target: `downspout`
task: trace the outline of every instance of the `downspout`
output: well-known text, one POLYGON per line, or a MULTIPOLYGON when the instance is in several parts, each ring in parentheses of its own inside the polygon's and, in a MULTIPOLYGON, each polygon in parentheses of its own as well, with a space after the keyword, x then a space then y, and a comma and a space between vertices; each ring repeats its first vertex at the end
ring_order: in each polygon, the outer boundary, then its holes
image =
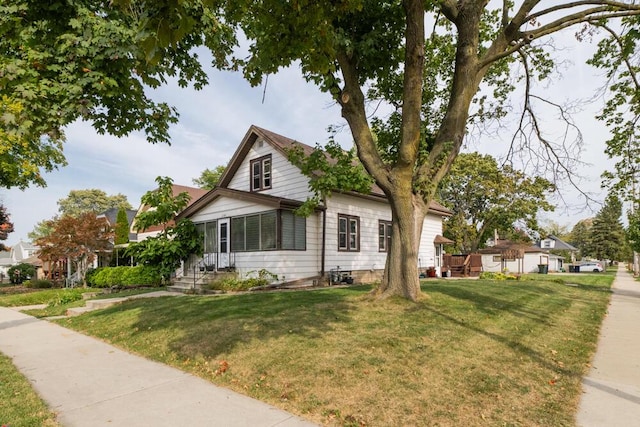
POLYGON ((324 200, 323 201, 324 208, 322 210, 322 232, 321 255, 321 268, 320 275, 323 279, 325 275, 325 268, 326 246, 326 204, 324 200))

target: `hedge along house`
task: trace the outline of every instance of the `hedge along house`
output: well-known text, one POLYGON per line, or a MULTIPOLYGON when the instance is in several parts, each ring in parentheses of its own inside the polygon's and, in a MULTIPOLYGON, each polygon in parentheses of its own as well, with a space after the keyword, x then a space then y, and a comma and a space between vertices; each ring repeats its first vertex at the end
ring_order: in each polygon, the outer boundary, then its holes
MULTIPOLYGON (((251 126, 229 163, 217 186, 180 213, 177 218, 190 218, 204 235, 204 254, 185 263, 184 274, 198 270, 234 270, 243 275, 262 270, 277 275, 279 282, 325 284, 348 276, 357 281, 377 281, 382 277, 390 241, 391 223, 391 211, 386 198, 380 189, 375 186, 369 194, 355 193, 335 193, 308 217, 296 216, 293 211, 313 194, 309 188, 309 179, 288 160, 288 150, 297 145, 307 154, 311 153, 313 148, 259 127, 251 126)), ((442 219, 451 212, 437 203, 432 203, 430 211, 425 219, 420 242, 419 253, 422 268, 436 267, 439 276, 442 256, 442 219)))

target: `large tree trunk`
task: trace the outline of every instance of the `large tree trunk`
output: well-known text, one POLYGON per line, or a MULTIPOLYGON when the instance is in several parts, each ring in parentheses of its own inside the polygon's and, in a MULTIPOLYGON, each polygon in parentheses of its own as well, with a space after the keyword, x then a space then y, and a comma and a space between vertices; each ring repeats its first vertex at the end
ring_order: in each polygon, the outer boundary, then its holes
POLYGON ((375 294, 382 298, 393 296, 401 296, 416 302, 420 294, 420 286, 418 266, 419 245, 425 214, 422 201, 412 195, 408 197, 398 197, 390 198, 393 226, 390 247, 386 261, 385 272, 381 283, 375 294))

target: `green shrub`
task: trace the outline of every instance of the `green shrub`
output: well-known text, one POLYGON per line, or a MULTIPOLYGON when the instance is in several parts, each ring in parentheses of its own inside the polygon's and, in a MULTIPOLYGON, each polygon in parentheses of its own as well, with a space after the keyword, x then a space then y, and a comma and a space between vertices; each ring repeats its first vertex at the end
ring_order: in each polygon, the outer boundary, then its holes
POLYGON ((28 288, 39 289, 45 289, 52 288, 53 286, 53 282, 49 280, 39 279, 34 279, 23 282, 24 286, 28 288))
POLYGON ((239 278, 234 278, 228 277, 209 283, 206 288, 213 290, 230 291, 240 291, 247 290, 252 287, 257 285, 253 285, 253 280, 243 280, 239 278))
POLYGON ((12 284, 21 284, 25 281, 28 280, 36 275, 36 271, 34 266, 24 263, 23 263, 10 267, 7 272, 9 279, 12 284))
POLYGON ((247 277, 243 279, 236 277, 228 277, 209 283, 207 287, 208 289, 225 291, 242 291, 261 286, 266 286, 272 283, 278 279, 278 276, 264 269, 248 272, 247 277))
POLYGON ((122 285, 126 286, 149 285, 160 285, 162 280, 161 276, 157 268, 149 266, 138 265, 134 267, 123 267, 124 269, 122 276, 122 285))
POLYGON ((100 268, 98 269, 97 269, 92 273, 90 281, 87 281, 87 284, 92 287, 101 288, 107 287, 106 286, 106 281, 105 283, 106 273, 104 272, 104 268, 100 268))
POLYGON ((125 267, 111 267, 105 269, 107 276, 107 285, 111 287, 116 286, 122 286, 123 282, 123 277, 125 273, 125 267))
POLYGON ((85 281, 88 287, 97 287, 95 281, 95 277, 102 269, 103 271, 103 267, 99 267, 97 268, 90 268, 85 274, 85 281))
POLYGON ((161 278, 156 268, 141 265, 133 267, 126 266, 112 267, 105 267, 100 269, 93 274, 91 280, 94 287, 99 287, 132 286, 143 285, 156 286, 161 283, 161 278))
POLYGON ((519 280, 519 276, 513 275, 513 274, 498 272, 482 272, 479 277, 480 279, 487 280, 519 280))
POLYGON ((48 301, 48 307, 52 307, 66 304, 83 299, 83 292, 78 289, 64 289, 56 294, 52 299, 48 301))

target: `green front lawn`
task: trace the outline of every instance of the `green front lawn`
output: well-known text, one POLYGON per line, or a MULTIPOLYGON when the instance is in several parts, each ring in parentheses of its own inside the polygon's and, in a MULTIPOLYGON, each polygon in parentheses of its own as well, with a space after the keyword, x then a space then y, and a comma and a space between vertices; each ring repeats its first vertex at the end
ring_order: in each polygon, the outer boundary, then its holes
POLYGON ((587 371, 595 346, 600 325, 606 311, 613 275, 530 275, 516 281, 430 279, 422 284, 426 295, 416 304, 397 299, 371 301, 368 286, 308 291, 263 293, 209 297, 160 298, 132 301, 117 306, 58 321, 61 325, 82 331, 149 358, 186 370, 213 382, 267 402, 324 425, 373 426, 406 425, 481 425, 527 425, 572 426, 581 391, 581 379, 587 371))
POLYGON ((33 390, 27 379, 18 372, 8 357, 0 353, 0 426, 17 427, 60 427, 55 418, 55 414, 49 411, 45 404, 33 390))

